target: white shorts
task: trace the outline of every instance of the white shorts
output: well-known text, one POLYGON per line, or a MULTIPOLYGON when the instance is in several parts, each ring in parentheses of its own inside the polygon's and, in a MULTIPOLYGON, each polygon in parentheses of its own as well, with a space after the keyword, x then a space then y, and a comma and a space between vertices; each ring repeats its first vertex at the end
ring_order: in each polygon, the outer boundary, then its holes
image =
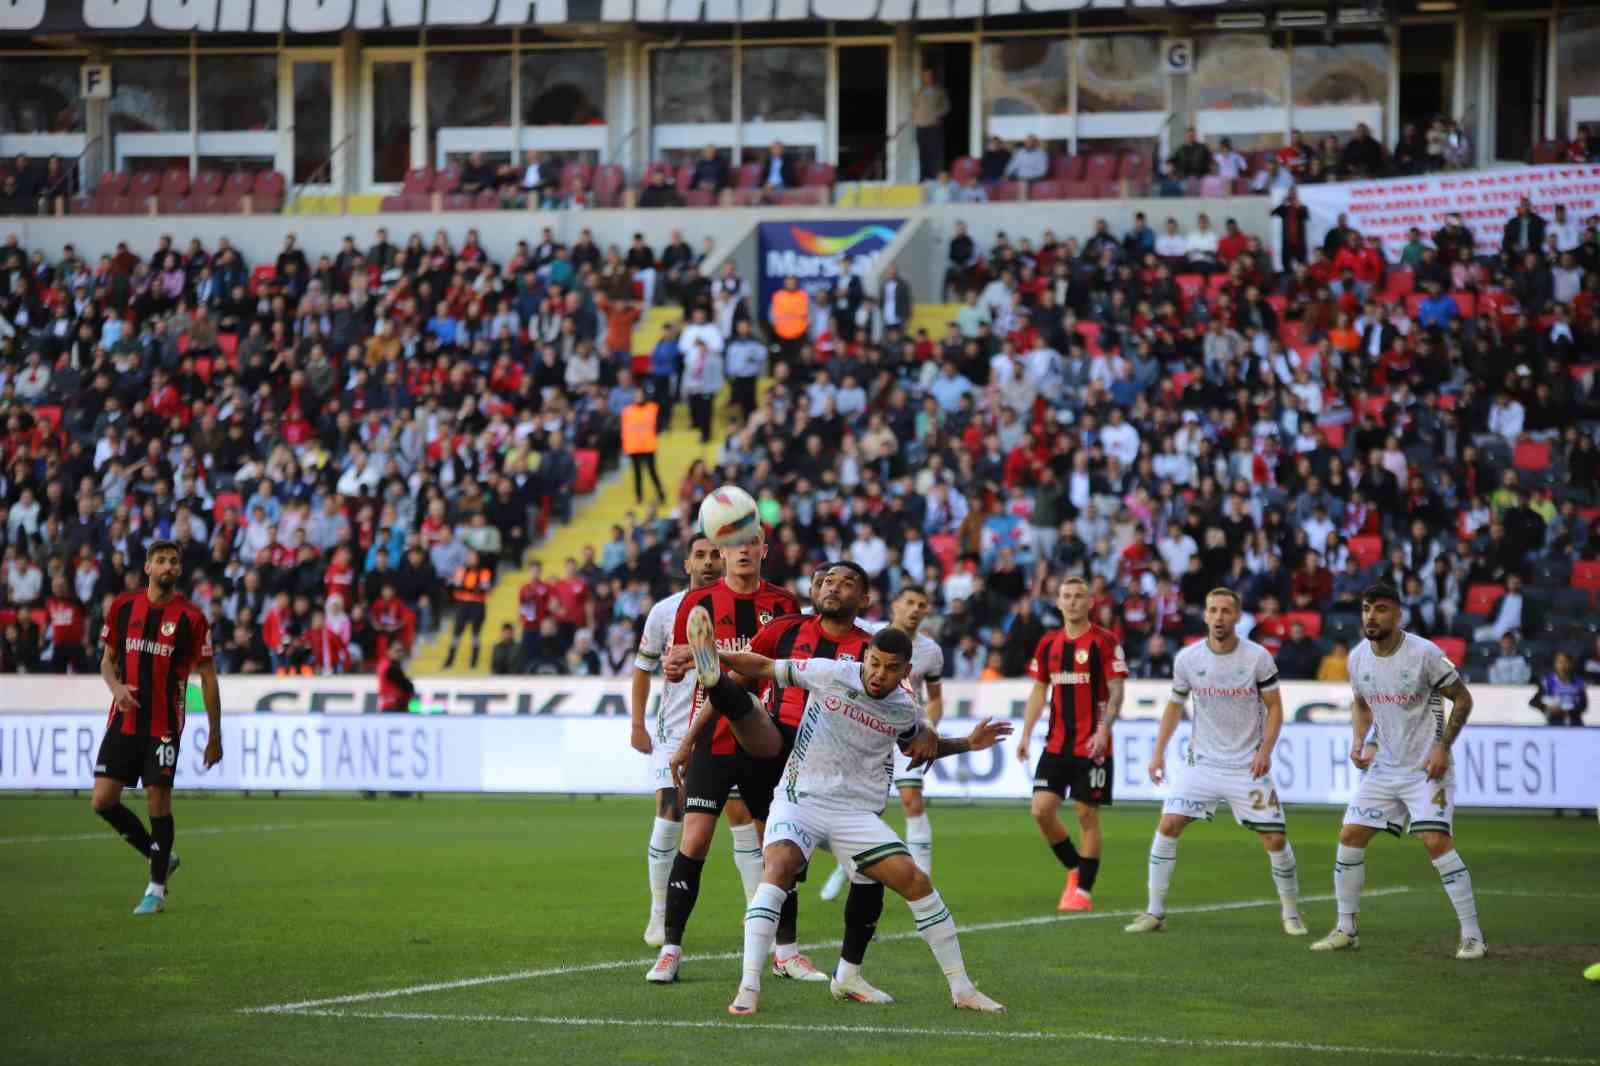
POLYGON ((1269 778, 1253 778, 1247 769, 1231 769, 1198 763, 1180 762, 1173 770, 1169 796, 1163 804, 1163 813, 1211 821, 1220 802, 1227 802, 1239 826, 1259 832, 1285 832, 1286 818, 1274 784, 1269 778))
POLYGON ((679 749, 683 740, 683 734, 669 734, 665 736, 652 736, 652 749, 648 757, 651 789, 657 791, 676 788, 670 769, 670 761, 679 749))
POLYGON ((894 751, 894 762, 892 782, 893 790, 907 787, 919 789, 923 787, 926 765, 920 766, 915 769, 910 768, 911 759, 896 747, 894 751))
POLYGON ((1428 830, 1452 834, 1455 784, 1452 770, 1441 780, 1430 780, 1423 769, 1401 770, 1374 767, 1363 774, 1354 799, 1347 808, 1343 824, 1355 824, 1388 831, 1398 836, 1403 831, 1413 834, 1428 830))
POLYGON ((826 848, 832 852, 841 867, 847 870, 853 883, 870 884, 874 880, 858 872, 862 864, 869 865, 894 855, 910 855, 908 846, 878 815, 866 812, 839 810, 790 801, 780 794, 773 799, 764 837, 764 847, 779 841, 789 842, 800 849, 808 861, 816 848, 826 848))

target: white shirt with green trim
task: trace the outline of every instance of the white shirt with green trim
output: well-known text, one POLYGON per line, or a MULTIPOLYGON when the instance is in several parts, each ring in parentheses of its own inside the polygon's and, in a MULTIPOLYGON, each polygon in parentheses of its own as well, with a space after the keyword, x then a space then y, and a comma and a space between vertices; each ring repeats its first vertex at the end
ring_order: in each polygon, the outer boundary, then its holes
POLYGON ((827 659, 781 660, 774 663, 775 683, 783 687, 800 686, 809 694, 778 793, 789 801, 822 807, 881 814, 886 804, 896 746, 910 741, 921 726, 921 713, 909 687, 903 684, 880 699, 866 693, 860 663, 827 659))

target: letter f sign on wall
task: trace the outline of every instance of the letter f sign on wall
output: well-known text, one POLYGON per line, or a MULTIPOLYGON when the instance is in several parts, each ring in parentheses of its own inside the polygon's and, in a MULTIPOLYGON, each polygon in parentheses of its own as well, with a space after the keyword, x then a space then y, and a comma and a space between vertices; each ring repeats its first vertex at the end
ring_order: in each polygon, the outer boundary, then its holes
POLYGON ((98 64, 87 64, 80 67, 81 95, 82 99, 109 99, 112 94, 112 78, 110 65, 98 64))

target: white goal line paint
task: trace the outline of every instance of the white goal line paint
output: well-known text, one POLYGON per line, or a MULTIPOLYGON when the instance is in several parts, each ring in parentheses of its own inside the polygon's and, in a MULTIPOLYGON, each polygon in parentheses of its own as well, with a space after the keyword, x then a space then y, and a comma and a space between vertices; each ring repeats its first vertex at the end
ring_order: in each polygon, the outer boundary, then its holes
POLYGON ((1286 1041, 1192 1038, 1085 1031, 1061 1031, 942 1028, 938 1027, 804 1024, 760 1021, 737 1022, 716 1020, 654 1019, 385 1011, 354 1011, 323 1009, 306 1009, 291 1012, 299 1016, 373 1020, 609 1028, 630 1028, 740 1031, 753 1034, 775 1031, 904 1037, 963 1038, 1024 1042, 1079 1042, 1178 1048, 1196 1050, 1283 1051, 1421 1060, 1519 1064, 1531 1066, 1595 1066, 1597 1059, 1344 1045, 1286 1041))
MULTIPOLYGON (((240 1009, 242 1013, 290 1013, 416 995, 549 977, 650 966, 655 960, 649 957, 523 970, 506 973, 413 985, 399 988, 240 1009)), ((963 935, 1076 921, 1138 917, 1142 909, 1048 915, 1032 918, 959 925, 958 932, 963 935)), ((1237 901, 1170 908, 1167 915, 1201 914, 1280 906, 1280 900, 1274 898, 1237 901)), ((742 958, 742 952, 723 952, 683 956, 683 962, 724 961, 742 958)), ((1402 894, 1412 891, 1411 886, 1393 886, 1364 893, 1365 898, 1402 894)), ((921 936, 913 930, 877 936, 879 942, 915 939, 921 936)), ((1301 903, 1332 902, 1336 898, 1329 894, 1301 897, 1301 903)), ((799 945, 805 951, 837 946, 836 940, 799 945)))

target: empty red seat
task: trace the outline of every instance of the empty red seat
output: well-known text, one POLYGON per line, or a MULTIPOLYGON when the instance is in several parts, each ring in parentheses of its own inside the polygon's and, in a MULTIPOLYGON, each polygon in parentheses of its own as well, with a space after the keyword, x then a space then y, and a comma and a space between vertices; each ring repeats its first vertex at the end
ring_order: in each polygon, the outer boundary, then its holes
POLYGON ((1319 612, 1309 611, 1287 612, 1283 617, 1286 624, 1291 626, 1295 623, 1300 623, 1303 627, 1307 636, 1314 640, 1320 638, 1323 625, 1323 618, 1319 612))
POLYGON ((442 205, 444 210, 451 211, 473 210, 475 206, 475 198, 472 194, 468 194, 452 192, 444 195, 442 205))
POLYGON ((216 195, 221 193, 225 177, 219 172, 214 170, 200 170, 191 186, 191 193, 216 195))
POLYGON ((1120 163, 1119 157, 1115 153, 1098 152, 1089 154, 1083 174, 1084 180, 1098 183, 1115 181, 1120 163))
POLYGON ((1519 469, 1538 471, 1546 470, 1551 465, 1551 447, 1548 441, 1538 440, 1526 440, 1518 442, 1513 450, 1513 465, 1519 469))
POLYGON ((1082 183, 1070 183, 1052 180, 1044 180, 1032 183, 1028 187, 1028 199, 1033 200, 1058 200, 1067 198, 1067 192, 1063 187, 1070 184, 1077 185, 1082 183))
POLYGON ((1206 284, 1206 276, 1199 274, 1178 274, 1174 279, 1180 291, 1185 310, 1204 291, 1206 284))
POLYGON ((684 163, 674 172, 670 172, 669 176, 680 192, 685 194, 693 188, 694 167, 684 163))
POLYGON ((244 500, 239 492, 226 491, 217 493, 214 498, 213 519, 219 521, 225 517, 229 509, 233 510, 236 515, 242 516, 244 500))
POLYGON ((614 163, 597 169, 594 175, 594 196, 599 207, 616 207, 621 205, 622 195, 626 182, 625 174, 621 167, 614 163))
POLYGON ((802 184, 811 187, 830 187, 836 183, 836 168, 831 164, 819 162, 813 162, 805 166, 802 175, 802 184))
POLYGON ((1476 313, 1476 300, 1474 294, 1465 292, 1458 292, 1453 294, 1456 303, 1461 316, 1465 318, 1472 318, 1476 313))
MULTIPOLYGON (((1383 545, 1381 537, 1376 535, 1359 535, 1348 538, 1347 547, 1363 569, 1373 566, 1380 561, 1383 555, 1383 545)), ((1332 427, 1324 427, 1325 430, 1332 427)))
POLYGON ((1346 440, 1346 425, 1342 423, 1330 423, 1319 426, 1328 446, 1336 450, 1342 450, 1346 440))
POLYGON ((975 180, 980 174, 981 166, 978 160, 969 156, 962 156, 954 161, 951 167, 951 177, 959 183, 964 182, 970 177, 975 180))
POLYGON ((574 455, 577 471, 574 487, 576 493, 585 494, 593 491, 597 482, 600 454, 596 449, 576 449, 574 455))
POLYGON ((1057 156, 1052 160, 1051 177, 1059 181, 1071 181, 1075 182, 1084 180, 1084 176, 1088 161, 1086 156, 1078 155, 1076 156, 1057 156))
POLYGON ((1384 293, 1386 298, 1391 301, 1395 301, 1413 292, 1415 288, 1413 271, 1401 268, 1388 271, 1384 293))
POLYGON ((1580 560, 1575 562, 1570 583, 1572 587, 1592 590, 1600 589, 1600 560, 1580 560))
POLYGON ((1023 183, 1012 181, 1002 181, 994 184, 988 189, 990 201, 1008 202, 1019 201, 1023 198, 1023 183))
POLYGON ((431 191, 435 174, 431 168, 414 168, 407 171, 402 183, 402 193, 407 194, 427 193, 431 191))
POLYGON ((97 195, 103 193, 109 196, 115 196, 126 195, 130 186, 130 176, 127 172, 119 171, 109 171, 101 177, 97 190, 97 195))
POLYGON ((1506 588, 1501 584, 1480 583, 1467 586, 1462 609, 1471 614, 1490 615, 1504 593, 1506 588))
POLYGON ((1464 659, 1467 652, 1467 643, 1465 639, 1460 637, 1439 635, 1432 638, 1434 642, 1453 664, 1460 664, 1464 659))
POLYGON ((593 185, 593 169, 589 164, 579 161, 574 161, 564 164, 561 169, 560 180, 562 190, 572 190, 580 183, 586 188, 593 185))
POLYGON ((737 172, 736 187, 740 189, 759 189, 761 185, 761 163, 753 161, 741 164, 737 172))
POLYGON ((708 188, 686 190, 681 194, 687 207, 709 207, 715 204, 717 194, 708 188))
POLYGON ((253 295, 258 293, 263 283, 275 280, 276 276, 276 268, 274 263, 256 264, 251 273, 250 291, 253 295))
POLYGON ((947 575, 955 571, 958 552, 958 541, 955 535, 946 533, 941 533, 928 536, 928 546, 938 560, 947 575))
POLYGON ((157 195, 160 188, 161 174, 153 170, 142 170, 134 173, 128 194, 138 198, 143 198, 157 195))

